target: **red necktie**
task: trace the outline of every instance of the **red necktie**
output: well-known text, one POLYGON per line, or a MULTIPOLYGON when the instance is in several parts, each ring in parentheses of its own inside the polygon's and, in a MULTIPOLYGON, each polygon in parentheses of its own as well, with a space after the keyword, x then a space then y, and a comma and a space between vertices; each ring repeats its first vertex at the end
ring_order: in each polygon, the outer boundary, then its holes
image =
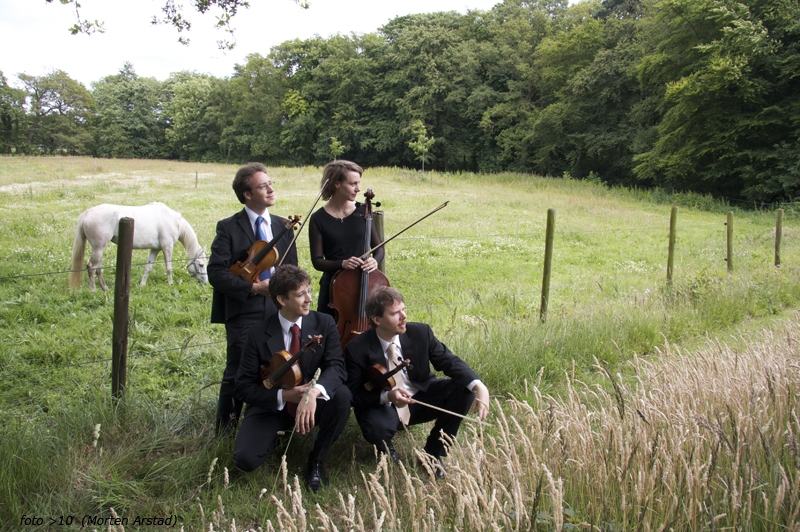
POLYGON ((290 331, 292 336, 289 349, 291 355, 296 354, 300 349, 300 330, 299 326, 295 323, 290 327, 290 331))
MULTIPOLYGON (((293 324, 290 329, 292 336, 290 343, 289 351, 291 355, 296 354, 300 349, 300 329, 297 324, 293 324)), ((286 405, 287 411, 293 416, 291 417, 296 417, 297 407, 298 409, 298 403, 287 402, 286 405)), ((297 362, 299 365, 299 360, 297 362)))

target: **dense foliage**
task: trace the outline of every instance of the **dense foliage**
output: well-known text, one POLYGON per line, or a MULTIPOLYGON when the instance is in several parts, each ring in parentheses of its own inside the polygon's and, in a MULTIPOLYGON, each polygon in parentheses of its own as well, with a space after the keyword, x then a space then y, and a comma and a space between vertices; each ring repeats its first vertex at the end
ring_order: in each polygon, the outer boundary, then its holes
POLYGON ((505 0, 491 10, 410 15, 391 20, 376 33, 287 41, 264 55, 253 54, 226 79, 188 72, 175 73, 165 81, 139 77, 130 64, 87 89, 59 70, 42 76, 18 75, 24 88, 13 88, 0 73, 0 153, 71 153, 115 157, 140 157, 229 162, 261 160, 271 164, 320 164, 339 156, 366 165, 417 166, 422 160, 419 141, 426 138, 426 166, 449 171, 517 171, 600 180, 610 184, 651 186, 762 201, 792 200, 800 190, 800 5, 794 0, 588 0, 569 6, 567 0, 505 0))

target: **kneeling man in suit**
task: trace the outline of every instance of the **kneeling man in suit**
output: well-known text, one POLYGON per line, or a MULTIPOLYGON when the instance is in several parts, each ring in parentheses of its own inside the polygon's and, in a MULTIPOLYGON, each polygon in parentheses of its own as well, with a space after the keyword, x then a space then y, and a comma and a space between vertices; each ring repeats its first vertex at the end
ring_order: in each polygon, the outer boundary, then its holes
POLYGON ((436 420, 424 447, 424 451, 433 457, 434 472, 439 479, 445 475, 441 458, 446 453, 439 432, 455 437, 463 419, 416 403, 415 400, 466 416, 474 401, 479 419, 484 420, 488 414, 489 402, 489 391, 472 369, 437 339, 428 324, 407 322, 404 301, 400 291, 390 287, 377 287, 368 297, 365 309, 371 328, 350 341, 345 348, 345 358, 347 366, 347 385, 352 392, 355 415, 365 439, 397 462, 398 456, 392 444, 392 437, 402 425, 412 425, 436 420), (396 386, 387 392, 376 386, 369 390, 365 386, 370 368, 377 364, 388 370, 393 369, 404 360, 409 360, 411 364, 394 374, 396 386), (437 378, 430 367, 443 373, 447 378, 437 378))
POLYGON ((324 463, 331 446, 342 432, 350 412, 351 392, 344 384, 346 373, 338 332, 332 317, 310 310, 311 296, 309 289, 310 279, 308 274, 297 266, 284 265, 276 269, 270 280, 270 295, 279 310, 262 325, 252 328, 244 347, 235 383, 236 396, 247 405, 242 423, 235 441, 234 458, 237 467, 245 471, 251 471, 267 460, 276 447, 279 432, 289 430, 294 426, 299 434, 307 434, 315 425, 319 425, 319 433, 308 460, 307 484, 314 493, 327 482, 324 463), (273 353, 284 350, 294 355, 317 334, 322 336, 320 343, 303 354, 298 361, 302 376, 302 383, 289 389, 265 388, 260 377, 260 366, 270 364, 273 353), (322 370, 314 387, 309 389, 312 378, 317 369, 322 370))

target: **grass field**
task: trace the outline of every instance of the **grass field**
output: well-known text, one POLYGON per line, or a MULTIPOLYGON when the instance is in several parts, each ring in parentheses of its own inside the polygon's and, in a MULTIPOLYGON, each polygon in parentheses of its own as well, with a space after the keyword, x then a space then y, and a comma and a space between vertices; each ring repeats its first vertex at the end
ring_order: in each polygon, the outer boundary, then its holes
MULTIPOLYGON (((798 451, 796 320, 780 321, 781 335, 761 335, 798 306, 800 271, 797 214, 788 210, 784 222, 781 269, 773 266, 775 213, 735 210, 733 275, 726 272, 725 206, 708 198, 651 191, 609 190, 598 184, 520 175, 442 174, 383 168, 367 169, 361 185, 375 189, 389 237, 446 200, 450 205, 387 245, 386 276, 405 294, 411 320, 430 322, 439 337, 476 369, 493 393, 494 426, 464 433, 455 444, 447 484, 431 482, 424 470, 412 468, 415 447, 428 427, 416 427, 397 442, 406 468, 377 463, 351 419, 328 466, 333 486, 314 496, 295 485, 292 476, 301 473, 311 440, 297 436, 287 445, 285 471, 279 455, 249 476, 232 471, 231 441, 213 439, 213 422, 218 384, 224 364, 224 329, 209 323, 211 288, 192 282, 185 270, 185 250, 176 248, 174 285, 167 285, 163 262, 156 265, 145 287, 138 286, 147 251, 134 251, 127 397, 117 404, 110 397, 112 292, 68 289, 68 273, 76 220, 83 210, 99 203, 142 204, 160 200, 184 215, 208 250, 218 221, 242 208, 229 188, 236 166, 154 161, 71 158, 1 158, 0 163, 0 334, 0 409, 5 437, 0 444, 0 529, 44 530, 52 517, 125 516, 132 531, 134 516, 178 516, 185 530, 279 529, 456 530, 594 527, 601 530, 726 528, 797 531, 798 451), (557 211, 549 318, 539 323, 546 212, 557 211), (670 206, 679 204, 674 282, 665 284, 670 206), (765 460, 749 458, 750 447, 763 449, 765 460), (45 517, 43 525, 23 522, 23 516, 45 517), (676 343, 694 347, 675 355, 676 343)), ((307 214, 319 186, 320 168, 270 168, 278 197, 275 214, 307 214)), ((315 280, 305 233, 298 238, 300 263, 315 280)), ((116 247, 111 246, 104 257, 106 280, 112 283, 116 247)))

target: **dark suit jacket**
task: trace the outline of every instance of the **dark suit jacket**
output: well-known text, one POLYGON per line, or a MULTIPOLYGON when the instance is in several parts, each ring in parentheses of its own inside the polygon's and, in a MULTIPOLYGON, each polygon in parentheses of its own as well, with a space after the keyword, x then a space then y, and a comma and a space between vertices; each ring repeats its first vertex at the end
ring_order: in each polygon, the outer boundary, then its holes
MULTIPOLYGON (((261 411, 277 411, 277 388, 269 390, 262 385, 259 376, 260 366, 269 362, 275 352, 285 350, 283 335, 277 313, 267 319, 264 327, 256 326, 251 329, 242 354, 238 372, 235 379, 235 392, 237 397, 248 405, 246 415, 261 411)), ((300 357, 300 365, 304 383, 310 381, 318 367, 322 370, 317 383, 323 386, 330 397, 346 379, 346 372, 336 325, 332 317, 312 310, 307 316, 303 317, 300 334, 301 346, 307 344, 310 336, 323 335, 321 343, 300 357)))
MULTIPOLYGON (((258 295, 250 296, 251 282, 240 278, 228 271, 228 267, 236 262, 245 258, 250 247, 256 240, 253 227, 250 223, 246 211, 243 209, 236 214, 217 223, 216 235, 211 247, 211 255, 207 268, 209 281, 213 288, 211 323, 225 323, 241 313, 261 311, 266 303, 271 314, 277 311, 270 298, 258 295)), ((287 255, 284 264, 298 265, 295 245, 288 249, 293 237, 293 231, 286 231, 276 245, 280 257, 287 255)), ((270 215, 273 236, 277 236, 283 230, 285 219, 274 215, 270 215)))
MULTIPOLYGON (((411 361, 408 371, 408 377, 413 384, 422 391, 427 391, 430 384, 436 380, 436 376, 431 370, 431 366, 464 387, 474 380, 479 378, 465 362, 451 352, 446 346, 436 339, 428 324, 409 322, 406 329, 406 333, 399 336, 403 357, 411 361)), ((356 408, 380 405, 381 389, 375 388, 368 392, 364 387, 367 371, 374 363, 386 367, 386 359, 380 341, 374 328, 370 328, 348 343, 345 350, 345 358, 347 370, 347 384, 353 395, 352 404, 356 408)))

